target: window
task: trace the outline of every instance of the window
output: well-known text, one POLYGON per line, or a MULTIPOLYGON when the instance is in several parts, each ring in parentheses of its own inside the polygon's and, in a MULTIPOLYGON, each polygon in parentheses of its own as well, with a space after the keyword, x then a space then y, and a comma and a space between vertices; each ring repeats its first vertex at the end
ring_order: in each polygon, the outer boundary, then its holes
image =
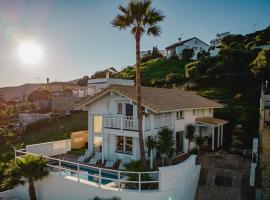
POLYGON ((94 151, 97 152, 101 152, 102 150, 102 137, 96 136, 94 138, 93 144, 94 142, 94 151))
POLYGON ((198 42, 199 41, 195 40, 195 44, 198 44, 198 42))
POLYGON ((117 136, 117 145, 116 150, 119 151, 124 151, 124 137, 122 136, 117 136))
POLYGON ((121 103, 117 103, 117 114, 123 114, 123 104, 121 103))
POLYGON ((196 115, 196 109, 193 109, 193 115, 196 115))
POLYGON ((116 143, 116 151, 122 153, 132 154, 133 146, 133 138, 131 137, 117 136, 116 139, 117 140, 116 143))
POLYGON ((176 113, 176 116, 177 120, 182 119, 184 119, 184 112, 182 111, 180 111, 176 113))
POLYGON ((93 122, 93 129, 94 133, 101 133, 102 125, 102 116, 96 115, 95 117, 94 115, 93 122))
POLYGON ((125 152, 132 153, 133 143, 133 138, 131 137, 125 137, 125 152))

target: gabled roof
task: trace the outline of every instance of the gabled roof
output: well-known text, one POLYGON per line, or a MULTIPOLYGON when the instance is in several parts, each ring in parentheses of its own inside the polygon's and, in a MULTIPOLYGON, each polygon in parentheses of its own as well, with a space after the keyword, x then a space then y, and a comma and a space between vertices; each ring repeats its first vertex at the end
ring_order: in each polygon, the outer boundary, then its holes
MULTIPOLYGON (((150 110, 157 113, 162 112, 167 112, 187 109, 214 108, 222 108, 223 105, 211 100, 205 98, 198 95, 193 92, 187 91, 183 91, 176 89, 155 88, 153 87, 142 87, 142 105, 150 110)), ((117 93, 128 98, 136 103, 136 86, 116 85, 111 85, 98 94, 93 98, 92 98, 87 102, 80 106, 88 106, 95 101, 112 91, 117 93)))
POLYGON ((191 37, 193 38, 190 38, 186 40, 181 41, 168 46, 169 47, 164 48, 167 49, 169 49, 174 48, 178 46, 184 45, 186 43, 194 39, 196 39, 200 41, 206 45, 209 46, 209 45, 204 42, 196 37, 191 37))

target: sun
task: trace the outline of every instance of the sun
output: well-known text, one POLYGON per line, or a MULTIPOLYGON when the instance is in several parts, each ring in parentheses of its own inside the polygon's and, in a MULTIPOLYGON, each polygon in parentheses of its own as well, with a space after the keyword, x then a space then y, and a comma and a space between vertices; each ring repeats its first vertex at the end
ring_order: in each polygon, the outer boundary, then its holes
POLYGON ((28 41, 24 41, 19 44, 18 49, 18 54, 22 62, 29 65, 34 65, 40 63, 43 57, 43 52, 41 46, 35 41, 30 40, 28 41))

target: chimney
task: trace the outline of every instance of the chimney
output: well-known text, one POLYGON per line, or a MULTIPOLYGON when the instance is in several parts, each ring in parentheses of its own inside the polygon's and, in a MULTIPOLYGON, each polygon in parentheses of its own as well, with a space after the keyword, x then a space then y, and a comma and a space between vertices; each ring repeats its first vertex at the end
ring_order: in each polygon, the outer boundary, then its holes
POLYGON ((107 79, 110 78, 110 73, 109 69, 106 73, 106 77, 107 79))
POLYGON ((49 84, 49 78, 45 79, 47 80, 47 84, 49 84))
POLYGON ((182 38, 178 38, 178 42, 180 43, 182 38))

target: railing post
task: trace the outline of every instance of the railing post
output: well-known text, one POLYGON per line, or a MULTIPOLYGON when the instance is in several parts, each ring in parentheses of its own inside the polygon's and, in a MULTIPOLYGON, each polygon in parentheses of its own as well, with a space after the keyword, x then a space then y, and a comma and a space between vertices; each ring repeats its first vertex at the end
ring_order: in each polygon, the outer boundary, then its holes
POLYGON ((165 123, 165 116, 166 115, 162 114, 162 127, 164 127, 165 123))
POLYGON ((121 114, 120 121, 121 126, 121 130, 123 130, 123 114, 121 114))
POLYGON ((150 115, 151 128, 152 132, 154 129, 154 116, 155 115, 151 114, 150 115))
POLYGON ((139 192, 141 192, 141 172, 138 173, 139 177, 139 192))
POLYGON ((120 179, 120 171, 118 171, 118 190, 120 191, 121 184, 120 179))
POLYGON ((59 167, 58 165, 59 169, 58 171, 59 173, 59 177, 61 174, 61 160, 59 160, 59 167))
POLYGON ((77 166, 77 172, 78 178, 78 182, 80 182, 80 167, 78 163, 77 166))
POLYGON ((161 192, 161 181, 160 180, 161 174, 160 170, 158 173, 158 187, 161 192))
POLYGON ((99 168, 99 186, 101 189, 101 180, 102 182, 101 175, 101 168, 99 168))

